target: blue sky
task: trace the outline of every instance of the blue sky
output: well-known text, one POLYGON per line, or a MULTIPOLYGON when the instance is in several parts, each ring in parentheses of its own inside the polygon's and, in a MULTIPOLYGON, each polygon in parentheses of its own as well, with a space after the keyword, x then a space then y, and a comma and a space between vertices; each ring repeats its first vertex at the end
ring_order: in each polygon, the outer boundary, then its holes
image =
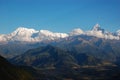
POLYGON ((17 28, 21 26, 23 27, 32 28, 37 29, 35 30, 46 29, 55 32, 69 32, 73 29, 76 28, 80 28, 84 30, 88 30, 92 28, 96 23, 98 23, 102 26, 101 27, 109 31, 111 31, 113 32, 120 28, 120 0, 0 0, 0 33, 4 33, 5 34, 9 33, 13 31, 17 28))

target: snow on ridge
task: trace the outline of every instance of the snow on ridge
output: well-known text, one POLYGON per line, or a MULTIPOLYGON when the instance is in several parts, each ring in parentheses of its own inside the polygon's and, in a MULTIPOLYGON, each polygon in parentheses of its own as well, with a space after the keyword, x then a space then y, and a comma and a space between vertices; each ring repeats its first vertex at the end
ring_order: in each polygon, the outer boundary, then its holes
POLYGON ((75 35, 72 35, 73 36, 77 35, 81 35, 94 36, 99 38, 110 39, 120 40, 120 31, 119 29, 116 33, 116 36, 115 33, 113 33, 106 31, 105 30, 101 28, 99 24, 97 24, 91 29, 93 30, 83 31, 80 29, 75 29, 69 34, 71 35, 71 33, 75 35))
POLYGON ((69 36, 72 36, 84 34, 84 31, 82 29, 78 28, 73 30, 69 33, 69 36))
POLYGON ((111 33, 107 31, 105 31, 105 30, 101 28, 99 24, 96 24, 93 28, 92 30, 84 31, 82 29, 78 28, 73 30, 69 33, 64 33, 52 32, 48 30, 40 30, 38 31, 34 29, 30 29, 22 27, 17 28, 16 30, 9 34, 1 34, 0 37, 0 42, 11 41, 19 41, 34 42, 39 42, 47 40, 55 40, 68 37, 70 36, 85 35, 90 36, 94 36, 100 38, 111 39, 120 40, 120 30, 116 31, 116 33, 111 33))
POLYGON ((64 33, 59 33, 53 32, 46 30, 41 30, 40 29, 39 34, 44 34, 42 35, 49 36, 59 38, 63 38, 68 37, 68 34, 64 33))
POLYGON ((23 28, 25 27, 20 27, 16 29, 16 30, 9 34, 5 35, 0 35, 0 42, 7 41, 24 41, 28 42, 26 41, 31 42, 38 42, 46 40, 55 40, 56 39, 68 37, 68 34, 64 33, 56 33, 46 30, 41 30, 37 31, 33 29, 23 28))

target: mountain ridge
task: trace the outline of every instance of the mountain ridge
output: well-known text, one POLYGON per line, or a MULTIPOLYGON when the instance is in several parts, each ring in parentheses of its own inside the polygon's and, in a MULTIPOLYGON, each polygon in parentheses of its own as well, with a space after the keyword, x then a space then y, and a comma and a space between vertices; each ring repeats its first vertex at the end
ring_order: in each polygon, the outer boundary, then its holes
POLYGON ((9 34, 1 34, 0 37, 0 42, 12 42, 16 41, 25 42, 38 42, 51 41, 58 40, 62 38, 68 38, 66 37, 81 35, 94 36, 99 38, 110 39, 120 40, 120 30, 115 31, 117 32, 112 33, 105 30, 101 28, 99 24, 96 24, 93 28, 92 30, 84 31, 83 30, 79 28, 75 29, 68 33, 64 33, 52 32, 48 30, 39 30, 39 31, 34 29, 30 29, 22 27, 17 28, 16 30, 9 34))
POLYGON ((20 55, 17 56, 9 60, 14 64, 21 65, 33 66, 39 68, 50 68, 48 67, 54 68, 52 67, 56 68, 55 67, 57 68, 64 67, 77 67, 85 65, 93 65, 104 64, 102 63, 104 62, 99 59, 93 56, 88 55, 83 53, 75 53, 62 49, 61 48, 49 45, 45 46, 43 46, 33 49, 31 49, 25 52, 24 54, 20 55))

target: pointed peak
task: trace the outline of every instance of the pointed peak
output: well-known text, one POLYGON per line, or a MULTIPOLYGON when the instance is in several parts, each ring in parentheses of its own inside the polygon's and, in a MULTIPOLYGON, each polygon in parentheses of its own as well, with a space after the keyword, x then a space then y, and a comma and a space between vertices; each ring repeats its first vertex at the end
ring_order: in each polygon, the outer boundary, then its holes
POLYGON ((98 23, 94 26, 99 27, 100 27, 100 25, 98 23))
POLYGON ((93 28, 92 30, 95 31, 101 30, 100 25, 97 23, 93 28))
POLYGON ((104 33, 105 33, 105 30, 101 28, 99 24, 97 24, 93 27, 92 31, 98 31, 104 33))

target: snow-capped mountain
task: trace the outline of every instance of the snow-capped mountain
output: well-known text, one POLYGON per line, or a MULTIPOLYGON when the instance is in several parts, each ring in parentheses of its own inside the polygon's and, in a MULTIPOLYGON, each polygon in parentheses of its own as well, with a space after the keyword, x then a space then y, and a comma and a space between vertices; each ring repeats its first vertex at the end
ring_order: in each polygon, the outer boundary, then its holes
POLYGON ((93 27, 92 31, 98 31, 104 33, 105 30, 101 28, 99 24, 97 24, 93 27))
POLYGON ((4 42, 17 41, 32 42, 38 42, 47 41, 51 41, 63 38, 66 38, 70 36, 85 35, 90 36, 94 36, 100 38, 111 39, 120 40, 120 30, 119 30, 114 33, 109 32, 104 30, 104 29, 101 28, 99 24, 96 24, 93 28, 92 30, 84 31, 79 28, 77 29, 72 30, 70 33, 60 33, 52 32, 48 30, 40 30, 38 31, 33 29, 23 28, 25 27, 20 27, 11 33, 9 34, 1 34, 0 37, 0 42, 4 42))
POLYGON ((47 40, 54 40, 62 38, 68 37, 68 34, 64 33, 56 33, 46 30, 42 30, 38 31, 33 29, 23 28, 25 27, 19 27, 19 28, 15 30, 15 31, 11 33, 6 35, 4 34, 5 35, 0 35, 0 42, 5 42, 14 41, 18 41, 33 42, 39 42, 47 40))
POLYGON ((104 33, 105 35, 104 31, 105 32, 103 28, 102 30, 99 24, 96 24, 93 28, 92 30, 88 31, 85 32, 86 35, 90 36, 94 36, 100 38, 104 38, 104 33))
POLYGON ((105 30, 101 28, 99 24, 96 24, 91 31, 87 31, 86 33, 89 37, 89 35, 94 36, 99 38, 112 39, 119 40, 120 39, 118 34, 118 32, 116 36, 115 33, 113 33, 106 31, 105 30))
POLYGON ((11 37, 9 39, 12 41, 32 41, 32 37, 31 36, 35 33, 39 32, 33 29, 29 29, 21 27, 19 27, 19 28, 15 30, 15 31, 8 35, 9 36, 11 37))
POLYGON ((70 36, 81 35, 94 36, 99 38, 110 39, 120 40, 120 30, 116 31, 118 32, 113 33, 106 31, 105 30, 101 28, 99 24, 97 24, 91 29, 93 30, 84 31, 80 29, 75 29, 71 32, 70 32, 69 36, 70 34, 70 36))

